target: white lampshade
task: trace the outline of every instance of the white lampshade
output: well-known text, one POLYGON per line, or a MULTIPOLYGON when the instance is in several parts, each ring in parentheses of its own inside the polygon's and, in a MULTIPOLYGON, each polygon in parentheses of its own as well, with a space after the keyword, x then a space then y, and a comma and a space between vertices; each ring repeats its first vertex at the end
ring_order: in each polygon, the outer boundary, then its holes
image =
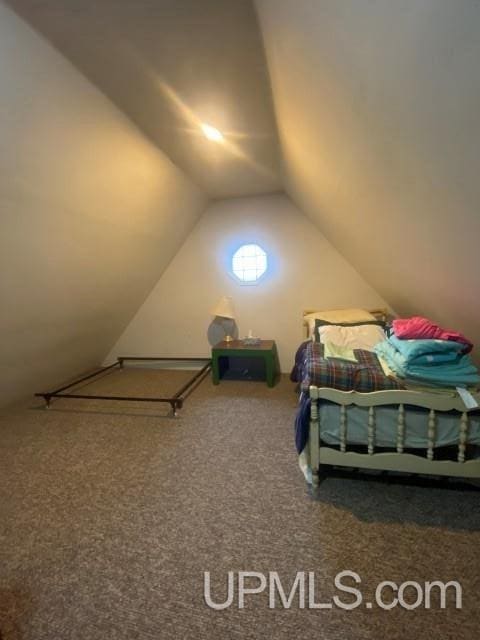
POLYGON ((235 314, 233 305, 232 298, 226 296, 222 296, 216 306, 212 309, 211 314, 214 316, 216 316, 233 319, 235 318, 235 314))

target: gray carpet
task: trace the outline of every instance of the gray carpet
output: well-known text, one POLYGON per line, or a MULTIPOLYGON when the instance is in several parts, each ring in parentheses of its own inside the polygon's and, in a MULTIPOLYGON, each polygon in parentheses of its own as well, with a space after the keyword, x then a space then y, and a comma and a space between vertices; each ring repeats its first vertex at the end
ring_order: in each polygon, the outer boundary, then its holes
MULTIPOLYGON (((0 625, 4 640, 78 640, 304 638, 335 639, 478 638, 480 586, 480 494, 446 489, 391 485, 357 479, 326 478, 316 499, 311 496, 297 467, 292 428, 295 404, 292 386, 285 377, 273 390, 254 382, 224 382, 215 388, 207 379, 189 399, 179 420, 165 417, 166 410, 158 406, 58 400, 48 412, 37 406, 19 407, 2 415, 0 425, 0 625), (211 571, 215 599, 225 599, 227 571, 277 571, 286 587, 299 570, 316 572, 318 600, 332 599, 334 574, 346 568, 359 573, 367 597, 381 580, 458 580, 463 586, 463 610, 455 610, 450 597, 447 610, 400 609, 302 610, 294 603, 291 609, 269 609, 267 595, 246 597, 246 609, 210 610, 203 601, 203 571, 211 571)), ((130 369, 87 386, 96 392, 158 394, 171 391, 189 375, 184 372, 145 371, 130 369)))

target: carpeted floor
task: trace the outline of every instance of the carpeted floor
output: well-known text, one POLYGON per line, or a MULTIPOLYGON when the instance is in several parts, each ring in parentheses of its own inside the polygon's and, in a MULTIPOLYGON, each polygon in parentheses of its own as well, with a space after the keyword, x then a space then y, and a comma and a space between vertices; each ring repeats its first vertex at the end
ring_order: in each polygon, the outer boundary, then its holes
MULTIPOLYGON (((273 390, 254 382, 224 382, 215 388, 207 379, 189 399, 179 420, 161 416, 167 412, 158 406, 58 400, 48 412, 36 406, 19 407, 1 415, 0 426, 0 627, 4 640, 266 639, 329 639, 478 639, 480 611, 480 493, 386 484, 358 479, 327 478, 315 500, 310 494, 297 465, 292 430, 295 402, 292 386, 285 377, 273 390), (268 595, 246 596, 245 607, 214 611, 205 604, 203 590, 204 571, 211 571, 213 597, 220 602, 226 598, 227 571, 277 572, 287 590, 297 571, 315 571, 318 600, 332 600, 334 576, 343 569, 358 572, 367 601, 381 580, 406 581, 458 580, 463 587, 463 609, 456 610, 450 597, 447 609, 423 610, 366 608, 317 610, 298 609, 298 600, 289 608, 268 609, 268 595)), ((104 378, 87 388, 94 391, 162 394, 178 386, 189 374, 130 369, 104 378)), ((352 596, 340 593, 343 602, 352 602, 352 596)))

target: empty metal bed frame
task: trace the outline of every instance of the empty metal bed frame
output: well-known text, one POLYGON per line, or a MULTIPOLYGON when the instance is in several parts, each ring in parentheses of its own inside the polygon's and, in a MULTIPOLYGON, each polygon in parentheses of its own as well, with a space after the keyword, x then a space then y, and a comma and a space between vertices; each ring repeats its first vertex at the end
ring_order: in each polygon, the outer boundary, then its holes
POLYGON ((120 356, 114 364, 102 367, 82 377, 51 391, 35 393, 35 396, 44 398, 46 408, 49 409, 52 398, 71 399, 100 400, 128 402, 162 403, 170 405, 173 416, 177 416, 178 412, 183 406, 186 399, 192 392, 205 378, 211 370, 211 359, 194 357, 148 357, 120 356), (125 362, 140 362, 182 362, 197 363, 203 365, 186 383, 171 396, 167 397, 158 397, 107 395, 90 394, 69 392, 73 387, 107 373, 117 370, 123 370, 125 362))

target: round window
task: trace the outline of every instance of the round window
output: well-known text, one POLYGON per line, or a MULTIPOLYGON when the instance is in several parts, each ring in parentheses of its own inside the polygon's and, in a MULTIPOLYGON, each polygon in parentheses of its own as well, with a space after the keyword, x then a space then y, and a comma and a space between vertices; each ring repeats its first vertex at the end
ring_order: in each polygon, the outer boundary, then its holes
POLYGON ((248 283, 255 283, 264 275, 267 269, 267 254, 261 247, 255 244, 247 244, 242 246, 233 254, 232 261, 232 269, 233 273, 241 282, 248 283))

